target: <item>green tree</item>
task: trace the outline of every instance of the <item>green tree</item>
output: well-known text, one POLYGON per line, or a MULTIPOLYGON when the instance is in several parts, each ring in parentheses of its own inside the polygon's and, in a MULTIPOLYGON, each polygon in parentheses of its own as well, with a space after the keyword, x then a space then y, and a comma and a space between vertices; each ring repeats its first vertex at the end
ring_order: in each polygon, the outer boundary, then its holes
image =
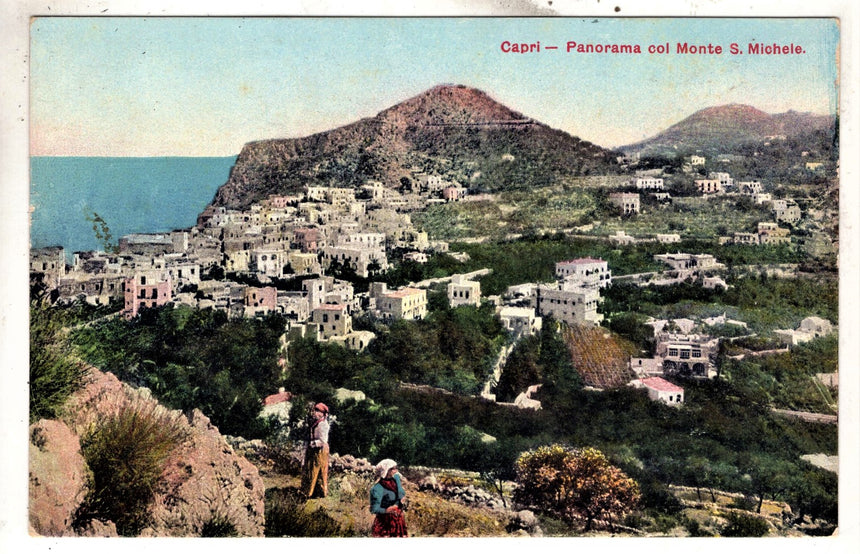
POLYGON ((756 513, 760 513, 764 500, 767 496, 774 500, 783 497, 789 489, 797 471, 797 467, 793 464, 769 454, 754 454, 748 458, 745 465, 746 473, 749 477, 749 490, 758 497, 756 513))
POLYGON ((507 402, 512 401, 519 393, 524 391, 527 387, 542 382, 543 372, 537 361, 539 355, 540 343, 539 337, 535 336, 522 339, 509 354, 506 361, 495 392, 497 400, 507 402))
POLYGON ((758 517, 742 513, 738 513, 732 512, 727 515, 728 522, 722 529, 720 534, 724 537, 761 537, 767 535, 770 528, 767 522, 758 517))
POLYGON ((86 216, 86 220, 92 223, 92 227, 95 237, 101 244, 105 252, 108 253, 119 254, 119 246, 117 242, 113 242, 112 234, 106 221, 97 213, 93 212, 91 216, 90 215, 86 216))

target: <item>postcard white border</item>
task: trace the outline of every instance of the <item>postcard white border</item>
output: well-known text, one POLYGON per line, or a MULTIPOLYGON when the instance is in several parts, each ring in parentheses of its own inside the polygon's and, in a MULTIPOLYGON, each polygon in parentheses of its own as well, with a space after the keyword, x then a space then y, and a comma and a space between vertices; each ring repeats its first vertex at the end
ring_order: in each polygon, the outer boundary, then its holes
POLYGON ((4 269, 0 273, 0 426, 0 550, 36 552, 143 550, 158 549, 169 551, 192 549, 223 550, 239 548, 264 549, 296 548, 366 550, 390 547, 425 551, 453 546, 459 548, 625 549, 722 551, 727 548, 778 548, 784 551, 855 552, 859 546, 860 460, 858 456, 858 400, 860 365, 860 341, 853 340, 858 327, 858 264, 857 227, 860 148, 858 144, 858 8, 855 0, 709 1, 562 0, 544 1, 514 0, 421 0, 413 2, 376 0, 362 2, 246 0, 242 2, 212 1, 119 0, 86 2, 75 0, 46 1, 14 0, 0 6, 0 36, 3 43, 0 88, 0 242, 4 269), (423 539, 389 545, 367 540, 336 539, 242 539, 241 545, 233 540, 111 539, 64 539, 34 538, 27 536, 27 404, 26 383, 27 354, 28 240, 28 20, 30 15, 310 15, 333 16, 378 15, 401 16, 452 16, 457 15, 651 17, 838 17, 841 23, 840 114, 841 135, 840 216, 840 525, 838 538, 816 539, 622 539, 423 539), (480 540, 477 544, 453 544, 480 540))

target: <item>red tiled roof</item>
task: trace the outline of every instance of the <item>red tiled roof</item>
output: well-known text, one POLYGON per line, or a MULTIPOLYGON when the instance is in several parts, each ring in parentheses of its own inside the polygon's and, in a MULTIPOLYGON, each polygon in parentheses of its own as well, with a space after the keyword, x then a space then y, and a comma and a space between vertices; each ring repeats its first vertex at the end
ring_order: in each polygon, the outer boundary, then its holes
POLYGON ((680 387, 660 377, 650 377, 648 378, 644 378, 640 380, 642 384, 649 388, 663 392, 678 393, 683 393, 683 388, 680 387))
POLYGON ((291 392, 278 392, 280 393, 273 394, 266 397, 263 402, 264 406, 267 406, 277 404, 291 400, 292 396, 291 392))
POLYGON ((391 292, 384 295, 387 297, 398 298, 402 298, 408 296, 421 293, 420 289, 410 288, 405 288, 400 290, 391 292))

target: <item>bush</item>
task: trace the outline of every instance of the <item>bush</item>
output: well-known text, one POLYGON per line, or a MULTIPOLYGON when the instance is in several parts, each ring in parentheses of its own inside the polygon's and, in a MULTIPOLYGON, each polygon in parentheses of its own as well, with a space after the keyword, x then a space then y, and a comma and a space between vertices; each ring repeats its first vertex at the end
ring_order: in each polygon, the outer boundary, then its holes
POLYGON ((184 439, 185 435, 178 418, 157 405, 138 402, 123 405, 115 415, 98 424, 96 428, 81 439, 82 453, 92 473, 92 486, 76 517, 76 525, 81 526, 93 519, 112 521, 116 524, 117 532, 123 536, 136 536, 149 522, 149 507, 159 486, 159 480, 169 455, 184 439))
POLYGON ((205 538, 224 537, 238 537, 239 535, 235 525, 230 521, 228 517, 221 514, 215 513, 210 520, 203 524, 200 532, 200 536, 205 538))
POLYGON ((708 531, 699 521, 686 517, 684 517, 682 521, 690 537, 709 537, 714 536, 708 532, 708 531))
POLYGON ((272 489, 266 492, 265 507, 266 520, 264 533, 266 537, 333 537, 354 536, 352 529, 345 530, 321 508, 310 512, 305 506, 303 496, 295 489, 272 489))
POLYGON ((639 485, 616 467, 612 466, 604 455, 594 448, 572 449, 555 444, 523 453, 516 462, 517 481, 520 485, 515 494, 516 500, 527 505, 535 505, 569 520, 586 519, 586 530, 590 530, 593 521, 599 517, 620 518, 633 509, 639 499, 639 485))
POLYGON ((30 315, 29 418, 31 423, 41 418, 56 418, 59 410, 69 396, 80 388, 87 371, 86 367, 79 362, 68 357, 63 351, 66 346, 59 336, 62 323, 59 313, 38 301, 33 301, 30 307, 30 315))
POLYGON ((728 523, 721 531, 721 536, 728 537, 761 537, 767 535, 769 530, 769 526, 766 521, 751 515, 736 513, 731 513, 727 515, 728 523))

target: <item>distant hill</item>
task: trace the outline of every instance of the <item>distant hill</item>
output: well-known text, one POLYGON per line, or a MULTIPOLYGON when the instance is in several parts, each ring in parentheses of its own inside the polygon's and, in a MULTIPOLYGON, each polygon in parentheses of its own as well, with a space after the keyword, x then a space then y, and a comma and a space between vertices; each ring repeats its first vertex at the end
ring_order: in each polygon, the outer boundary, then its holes
POLYGON ((645 155, 658 155, 683 154, 695 152, 710 154, 722 153, 733 150, 744 144, 765 141, 770 138, 782 136, 787 138, 833 127, 835 117, 790 111, 780 114, 769 114, 751 106, 739 104, 730 104, 702 109, 647 140, 618 148, 626 153, 639 153, 645 155))
POLYGON ((306 185, 354 187, 373 179, 392 187, 399 187, 403 178, 409 179, 414 168, 445 176, 481 191, 505 190, 550 184, 560 177, 612 173, 617 166, 610 151, 533 120, 499 103, 482 91, 460 85, 440 85, 370 117, 336 129, 301 138, 261 140, 244 145, 227 182, 216 193, 212 204, 234 208, 244 208, 268 195, 294 192, 306 185))

